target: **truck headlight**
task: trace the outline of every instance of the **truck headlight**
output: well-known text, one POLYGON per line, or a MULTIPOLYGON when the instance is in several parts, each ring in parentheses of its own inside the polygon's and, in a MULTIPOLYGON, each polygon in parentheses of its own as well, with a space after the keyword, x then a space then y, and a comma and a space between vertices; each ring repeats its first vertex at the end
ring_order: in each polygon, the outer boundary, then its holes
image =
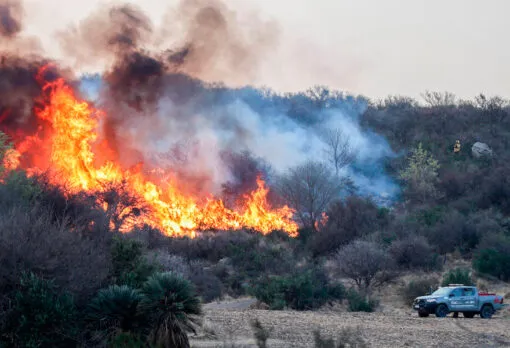
POLYGON ((436 302, 436 299, 427 299, 426 302, 431 303, 436 302))

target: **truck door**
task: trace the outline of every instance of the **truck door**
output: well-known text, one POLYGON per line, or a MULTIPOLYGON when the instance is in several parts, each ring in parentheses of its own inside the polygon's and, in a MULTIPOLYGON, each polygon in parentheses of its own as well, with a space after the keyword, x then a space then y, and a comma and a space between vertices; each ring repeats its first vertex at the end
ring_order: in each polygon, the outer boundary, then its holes
POLYGON ((462 288, 456 288, 450 293, 449 297, 450 307, 450 311, 462 311, 464 306, 463 305, 463 293, 462 288))
POLYGON ((474 288, 470 287, 469 288, 467 287, 468 288, 463 288, 463 296, 462 298, 464 310, 469 311, 476 311, 478 306, 477 301, 477 294, 474 288))

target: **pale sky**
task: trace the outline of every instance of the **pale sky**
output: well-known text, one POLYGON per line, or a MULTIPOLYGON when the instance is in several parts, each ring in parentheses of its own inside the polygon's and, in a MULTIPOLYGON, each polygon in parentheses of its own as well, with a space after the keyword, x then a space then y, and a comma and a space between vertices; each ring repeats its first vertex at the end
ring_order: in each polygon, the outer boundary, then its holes
MULTIPOLYGON (((281 37, 277 48, 263 60, 258 77, 252 84, 265 85, 280 91, 302 90, 316 84, 323 84, 334 88, 375 98, 398 94, 417 97, 426 90, 453 92, 461 97, 470 98, 480 93, 510 97, 510 46, 508 36, 510 32, 510 0, 289 0, 224 0, 239 11, 257 10, 260 16, 277 20, 281 30, 281 37)), ((100 5, 112 2, 108 0, 25 0, 27 11, 27 30, 40 37, 45 48, 54 56, 59 57, 58 46, 52 37, 52 33, 80 20, 100 5)), ((158 24, 166 11, 177 0, 133 0, 129 2, 139 5, 158 24)))

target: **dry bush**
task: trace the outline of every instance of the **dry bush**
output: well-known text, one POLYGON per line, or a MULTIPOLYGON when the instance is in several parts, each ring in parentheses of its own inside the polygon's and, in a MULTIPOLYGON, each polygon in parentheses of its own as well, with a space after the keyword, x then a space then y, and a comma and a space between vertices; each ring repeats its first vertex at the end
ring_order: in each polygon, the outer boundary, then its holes
POLYGON ((251 329, 252 328, 257 345, 258 348, 267 348, 267 341, 269 338, 272 330, 268 329, 262 325, 262 323, 257 319, 255 319, 250 322, 251 329))
POLYGON ((416 297, 423 296, 437 289, 439 282, 438 278, 432 277, 415 277, 402 287, 399 292, 406 304, 411 305, 416 297))
POLYGON ((337 269, 342 275, 354 281, 354 282, 360 290, 367 290, 374 285, 379 285, 392 279, 386 276, 392 272, 394 261, 377 243, 358 240, 351 243, 339 250, 335 257, 337 269))
POLYGON ((403 268, 407 268, 411 269, 415 268, 430 269, 435 266, 437 259, 436 259, 432 249, 424 236, 408 235, 407 237, 393 242, 389 248, 389 252, 395 260, 398 265, 403 268))
POLYGON ((321 256, 326 255, 335 251, 341 246, 349 243, 355 239, 360 238, 370 233, 387 224, 387 217, 382 214, 375 203, 368 199, 355 196, 350 196, 344 201, 336 201, 332 203, 327 212, 328 220, 325 228, 318 233, 313 234, 312 238, 308 241, 308 247, 314 256, 321 256))
POLYGON ((332 338, 324 338, 318 329, 313 332, 315 348, 344 348, 348 347, 353 348, 362 348, 369 347, 369 345, 366 341, 360 328, 352 329, 354 328, 342 328, 337 335, 337 339, 335 340, 332 338))
POLYGON ((66 215, 55 221, 54 212, 50 209, 36 205, 32 207, 16 206, 0 210, 0 289, 8 289, 17 283, 21 271, 31 271, 42 276, 55 279, 57 285, 74 294, 79 298, 89 296, 103 285, 109 274, 111 265, 110 252, 110 246, 111 234, 107 231, 91 235, 88 224, 78 224, 66 215))
POLYGON ((182 256, 171 254, 164 250, 155 250, 147 254, 148 258, 152 260, 160 266, 162 270, 166 272, 171 271, 179 274, 187 278, 191 271, 190 263, 185 260, 182 256))
POLYGON ((165 242, 165 246, 169 253, 182 256, 188 260, 203 259, 215 263, 231 254, 233 246, 248 250, 256 245, 260 235, 253 233, 242 231, 222 231, 218 233, 207 233, 192 239, 186 237, 182 238, 168 238, 165 242))

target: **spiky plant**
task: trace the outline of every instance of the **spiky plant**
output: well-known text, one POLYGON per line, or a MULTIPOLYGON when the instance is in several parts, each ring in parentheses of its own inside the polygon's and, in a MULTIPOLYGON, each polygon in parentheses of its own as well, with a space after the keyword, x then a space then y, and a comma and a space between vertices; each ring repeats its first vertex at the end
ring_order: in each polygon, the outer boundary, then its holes
POLYGON ((187 332, 195 332, 195 327, 198 323, 201 312, 201 305, 195 291, 194 287, 190 282, 179 275, 171 272, 155 274, 147 280, 142 289, 144 296, 140 306, 143 311, 151 318, 152 329, 149 335, 149 342, 159 347, 189 348, 190 344, 187 336, 187 332))
POLYGON ((133 332, 142 327, 144 323, 143 316, 140 312, 138 307, 144 296, 137 290, 125 285, 119 286, 115 284, 105 289, 100 290, 96 296, 91 302, 88 309, 86 319, 95 329, 103 332, 108 336, 115 335, 118 331, 125 332, 133 332))

